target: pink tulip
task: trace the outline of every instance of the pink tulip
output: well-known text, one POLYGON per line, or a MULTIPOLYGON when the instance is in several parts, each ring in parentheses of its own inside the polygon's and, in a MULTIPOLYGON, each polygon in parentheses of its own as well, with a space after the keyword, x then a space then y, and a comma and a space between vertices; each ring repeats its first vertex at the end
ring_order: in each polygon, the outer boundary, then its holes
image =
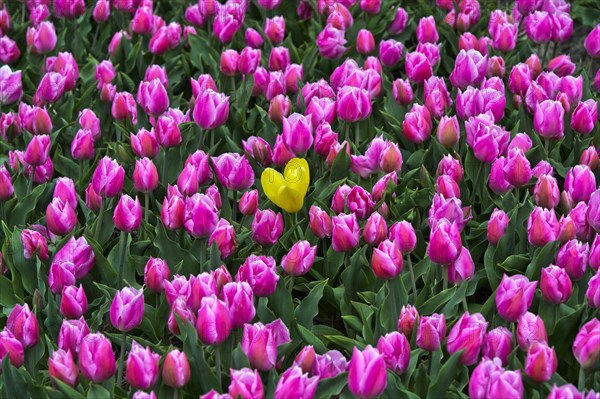
POLYGON ((288 343, 290 340, 289 332, 286 326, 278 319, 273 322, 265 325, 259 322, 254 324, 245 324, 244 327, 241 345, 243 350, 246 355, 251 366, 252 367, 262 371, 266 371, 275 368, 277 361, 277 350, 278 346, 288 343))
POLYGON ((185 353, 176 349, 169 352, 165 357, 162 372, 162 381, 167 385, 174 388, 181 388, 187 384, 191 375, 190 366, 185 353))
POLYGON ((0 167, 0 201, 8 200, 14 194, 14 190, 10 174, 3 164, 0 167))
POLYGON ((488 324, 480 313, 476 313, 471 315, 466 311, 453 327, 448 336, 447 346, 450 354, 454 353, 460 350, 464 350, 460 358, 460 362, 468 366, 476 363, 478 359, 480 350, 483 342, 488 324))
POLYGON ((332 243, 333 249, 337 252, 345 252, 354 248, 358 245, 360 238, 360 228, 357 219, 356 214, 352 213, 353 214, 341 214, 332 218, 332 243))
POLYGON ((393 35, 397 35, 403 32, 407 24, 408 20, 408 14, 404 8, 398 7, 396 11, 394 19, 388 28, 388 32, 393 35))
POLYGON ((519 347, 523 350, 528 350, 532 343, 536 342, 547 343, 547 333, 543 321, 540 317, 529 312, 527 312, 520 317, 519 316, 516 333, 516 336, 519 347))
POLYGON ((474 274, 475 265, 470 253, 468 249, 463 246, 460 254, 456 260, 448 265, 448 281, 452 284, 459 284, 463 282, 472 278, 474 274))
MULTIPOLYGON (((499 327, 488 332, 485 337, 482 348, 482 357, 490 359, 499 358, 501 361, 503 366, 507 365, 509 356, 513 349, 513 342, 512 333, 507 328, 499 327)), ((476 375, 472 374, 472 378, 476 375)))
POLYGON ((527 36, 535 43, 545 43, 550 41, 552 37, 552 20, 550 14, 544 11, 535 11, 527 16, 524 20, 527 36))
POLYGON ((187 231, 194 237, 208 237, 214 230, 218 221, 218 211, 214 202, 208 195, 198 193, 186 198, 185 203, 184 225, 187 231))
POLYGON ((80 369, 84 377, 96 383, 100 383, 114 376, 116 369, 116 362, 110 341, 101 333, 87 334, 82 340, 79 352, 78 361, 80 369))
POLYGON ((424 54, 416 51, 411 52, 413 53, 406 53, 406 60, 405 64, 406 73, 409 79, 414 82, 418 84, 422 84, 426 80, 433 75, 432 67, 431 62, 424 54))
POLYGON ((536 183, 534 187, 534 198, 537 205, 550 209, 554 208, 558 205, 560 198, 559 190, 557 181, 553 176, 546 174, 540 176, 536 183))
POLYGON ((133 175, 133 180, 135 189, 140 192, 152 192, 158 185, 158 172, 155 165, 153 163, 149 158, 144 158, 140 160, 136 160, 136 164, 133 175))
POLYGON ((363 237, 366 242, 371 246, 375 246, 387 238, 388 234, 388 229, 384 218, 379 213, 375 212, 368 218, 363 231, 363 237))
POLYGON ((586 291, 586 296, 589 306, 596 308, 600 308, 600 272, 596 272, 596 274, 590 279, 588 283, 588 287, 586 291))
POLYGON ((252 190, 244 193, 241 197, 238 205, 239 209, 242 214, 247 216, 252 215, 257 211, 258 207, 258 194, 257 190, 252 190))
POLYGON ((283 118, 282 138, 287 148, 293 153, 297 155, 304 154, 311 146, 313 142, 313 128, 310 118, 294 112, 289 118, 283 118))
POLYGON ((166 111, 169 105, 168 95, 165 87, 158 77, 150 81, 144 81, 139 84, 137 95, 137 101, 147 114, 156 117, 160 115, 166 111))
POLYGON ((537 284, 537 281, 531 282, 524 275, 515 275, 510 277, 505 274, 502 279, 496 293, 496 304, 498 312, 502 318, 510 322, 516 321, 524 314, 525 314, 531 305, 537 284))
POLYGON ((314 205, 312 205, 309 211, 309 222, 312 233, 319 238, 330 237, 332 229, 331 219, 327 213, 318 207, 314 205))
POLYGON ((270 120, 276 123, 280 123, 283 119, 288 117, 291 111, 291 103, 290 98, 280 93, 271 99, 269 108, 268 113, 270 120))
POLYGON ((595 126, 598 115, 598 106, 596 101, 590 99, 579 103, 573 112, 571 119, 571 127, 575 132, 583 134, 587 134, 591 133, 595 126))
POLYGON ((161 210, 161 220, 167 229, 172 230, 177 230, 183 226, 184 222, 185 203, 182 196, 178 195, 172 195, 164 198, 163 204, 161 210))
POLYGON ((484 358, 474 369, 470 379, 468 388, 469 396, 474 399, 484 399, 490 397, 490 389, 492 381, 500 377, 504 371, 502 364, 500 359, 493 358, 492 360, 484 358))
POLYGON ((168 267, 165 261, 159 258, 150 257, 144 269, 144 283, 153 291, 158 293, 164 291, 165 287, 165 281, 168 281, 170 278, 170 272, 168 267))
POLYGON ((516 371, 504 371, 498 374, 495 374, 490 380, 486 397, 495 398, 512 398, 519 399, 523 398, 523 383, 520 370, 516 371))
POLYGON ((271 257, 250 255, 240 267, 236 276, 236 281, 245 281, 251 286, 254 295, 260 297, 267 297, 273 294, 275 291, 279 276, 276 271, 276 267, 275 260, 271 257))
POLYGON ((541 291, 544 298, 551 303, 558 304, 566 302, 570 298, 572 290, 572 283, 565 269, 554 265, 550 265, 547 267, 542 269, 541 273, 540 286, 541 291))
POLYGON ((48 361, 48 373, 53 384, 56 384, 56 381, 60 381, 69 386, 73 387, 77 384, 79 376, 79 370, 70 351, 65 351, 61 349, 53 352, 48 361))
POLYGON ((427 253, 432 262, 446 265, 456 260, 460 254, 462 247, 460 234, 458 225, 454 222, 451 223, 448 219, 442 218, 432 227, 427 253))
MULTIPOLYGON (((236 398, 240 397, 243 399, 264 398, 265 397, 263 384, 258 370, 252 370, 248 368, 243 368, 240 370, 236 370, 230 369, 231 381, 228 391, 231 398, 236 398)), ((208 399, 214 399, 212 398, 205 398, 208 399)))
POLYGON ((425 106, 414 103, 410 111, 405 116, 405 118, 402 123, 402 131, 406 138, 410 141, 417 144, 424 142, 430 135, 432 128, 432 124, 431 115, 428 109, 425 106))
POLYGON ((62 315, 67 318, 76 319, 82 316, 86 312, 88 304, 87 298, 82 286, 80 284, 79 288, 72 286, 64 287, 62 291, 62 296, 60 306, 60 310, 62 315))
POLYGON ((492 244, 497 245, 501 238, 504 236, 506 228, 509 222, 507 214, 503 211, 495 208, 489 220, 488 225, 487 238, 492 244))
POLYGON ((124 232, 131 232, 137 230, 141 223, 142 219, 142 211, 140 203, 137 197, 133 199, 126 194, 123 194, 114 210, 113 217, 113 222, 116 228, 124 232))
POLYGON ((396 277, 402 271, 403 261, 402 254, 397 246, 392 241, 386 240, 381 242, 378 247, 373 249, 373 253, 371 261, 371 266, 375 275, 380 278, 389 279, 396 277))
POLYGON ((408 338, 411 337, 413 332, 415 323, 418 321, 419 315, 418 311, 413 305, 402 306, 400 313, 399 318, 397 329, 408 338))
POLYGON ((81 129, 76 133, 75 137, 71 143, 71 153, 73 158, 77 160, 89 160, 93 159, 95 154, 94 143, 94 138, 92 132, 88 130, 81 129))
POLYGON ((23 346, 19 340, 5 327, 4 329, 0 331, 0 359, 2 359, 6 356, 8 356, 10 362, 14 367, 18 368, 22 366, 24 362, 24 350, 23 346))
POLYGON ((336 350, 331 350, 321 355, 317 355, 315 359, 314 370, 314 374, 318 376, 322 379, 329 378, 333 378, 343 372, 347 370, 348 362, 344 356, 340 352, 336 350))
POLYGON ((503 78, 506 71, 505 62, 503 58, 499 56, 493 56, 489 58, 487 70, 486 77, 496 77, 503 78))
POLYGON ((574 239, 569 241, 561 247, 556 256, 556 265, 566 270, 570 277, 575 280, 581 279, 585 274, 588 262, 589 244, 586 243, 585 245, 581 242, 574 239))
POLYGON ((316 43, 322 56, 329 59, 338 59, 345 53, 347 49, 345 46, 346 42, 344 30, 341 30, 329 24, 318 34, 316 43))
POLYGON ((381 62, 384 66, 391 67, 395 66, 399 62, 402 57, 403 51, 403 47, 402 43, 392 39, 387 40, 381 40, 379 47, 379 57, 381 62))
POLYGON ((246 45, 251 47, 252 48, 257 49, 263 46, 263 41, 262 37, 258 31, 252 28, 247 28, 245 32, 245 41, 246 45))
POLYGON ((30 27, 27 29, 26 36, 27 47, 32 49, 32 52, 37 55, 44 54, 50 52, 55 48, 57 41, 57 37, 53 23, 48 21, 44 21, 39 23, 36 27, 30 27))
POLYGON ((7 36, 2 36, 0 39, 0 62, 7 64, 13 64, 18 61, 21 55, 21 52, 16 42, 7 36))
POLYGON ((531 168, 529 160, 526 157, 523 151, 519 148, 512 148, 509 152, 504 165, 505 178, 509 184, 517 187, 522 186, 528 183, 532 176, 531 168))
POLYGON ((80 344, 84 337, 90 333, 90 331, 83 317, 77 320, 63 320, 59 333, 58 340, 58 347, 66 351, 69 351, 74 354, 79 353, 80 344))
POLYGON ((144 348, 134 340, 126 362, 126 377, 128 384, 135 388, 147 390, 154 385, 158 377, 158 363, 160 359, 160 355, 151 351, 149 347, 144 348))
POLYGON ((232 325, 232 328, 242 327, 246 323, 251 322, 254 317, 256 312, 253 302, 253 294, 251 286, 247 282, 241 281, 243 282, 230 282, 223 285, 221 296, 227 305, 232 325))
POLYGON ((309 377, 309 375, 304 373, 300 367, 293 365, 283 373, 277 385, 274 395, 274 399, 283 399, 291 397, 306 399, 313 397, 315 393, 319 379, 318 377, 309 377))
POLYGON ((234 227, 230 224, 228 220, 221 218, 215 227, 208 240, 208 245, 211 246, 213 242, 217 242, 217 247, 220 254, 221 259, 226 259, 230 257, 235 251, 236 247, 236 239, 235 231, 234 227))
POLYGON ((556 239, 559 232, 559 225, 554 210, 550 209, 546 209, 539 207, 535 207, 528 220, 527 225, 528 239, 529 243, 535 246, 543 246, 556 239))
POLYGON ((479 85, 485 77, 487 66, 487 56, 482 56, 482 54, 476 50, 461 50, 456 59, 454 69, 450 75, 450 80, 453 86, 464 90, 468 85, 479 85))
POLYGON ((600 26, 596 25, 596 27, 589 33, 584 42, 584 46, 588 54, 592 57, 596 58, 600 57, 600 26))
POLYGON ((252 186, 254 182, 254 173, 250 164, 245 156, 235 153, 225 153, 212 158, 212 163, 219 182, 226 188, 230 190, 245 190, 252 186))
POLYGON ((597 271, 600 267, 600 236, 596 235, 590 249, 589 256, 589 263, 591 268, 595 271, 597 271))
POLYGON ((369 345, 362 351, 358 350, 355 346, 348 370, 348 387, 353 394, 361 398, 374 398, 379 396, 385 389, 387 385, 386 365, 384 357, 375 349, 369 345))
POLYGON ((132 94, 127 92, 119 92, 114 95, 112 103, 111 112, 114 119, 118 121, 122 121, 130 118, 133 125, 137 124, 137 110, 135 101, 132 94))
POLYGON ((355 87, 347 86, 343 86, 338 92, 337 106, 336 110, 339 118, 344 121, 350 123, 365 119, 369 117, 372 111, 371 101, 369 94, 366 90, 355 87))
POLYGON ((418 347, 427 351, 432 352, 438 350, 446 334, 446 324, 444 315, 440 314, 433 314, 430 316, 424 316, 420 318, 417 330, 416 342, 418 347))
POLYGON ((408 367, 410 359, 410 345, 408 340, 405 335, 398 332, 391 332, 379 338, 377 345, 377 351, 383 355, 387 368, 397 374, 402 374, 408 367))
POLYGON ((116 292, 110 308, 110 319, 113 326, 121 331, 129 331, 139 326, 144 316, 144 300, 143 291, 128 287, 116 292))
POLYGON ((98 23, 105 22, 110 18, 110 4, 108 0, 97 0, 94 8, 92 13, 94 21, 98 23))
POLYGON ((576 387, 571 384, 562 385, 561 387, 558 387, 555 382, 549 394, 547 399, 565 399, 569 398, 576 399, 584 399, 584 393, 578 391, 576 387))
POLYGON ((585 369, 591 369, 596 364, 600 354, 600 321, 596 318, 594 318, 582 326, 574 340, 573 347, 573 354, 581 366, 585 369))
POLYGON ((517 39, 518 29, 517 25, 509 23, 504 23, 498 25, 493 35, 492 35, 494 46, 496 49, 502 52, 507 52, 511 51, 516 47, 516 43, 517 39))
POLYGON ((458 142, 460 137, 460 130, 457 117, 455 116, 448 117, 446 116, 442 116, 438 124, 436 136, 438 140, 443 146, 447 148, 451 148, 455 146, 458 142))
POLYGON ((16 304, 8 316, 6 323, 6 327, 22 345, 25 350, 36 345, 39 340, 39 328, 38 321, 34 313, 30 309, 26 302, 23 306, 16 304))
POLYGON ((400 105, 406 106, 412 102, 413 98, 413 91, 409 81, 408 80, 396 79, 393 83, 392 89, 393 91, 393 96, 396 102, 400 105))
POLYGON ((285 19, 280 16, 270 18, 266 18, 264 28, 264 32, 266 36, 271 42, 273 45, 277 45, 283 41, 285 34, 285 19))
POLYGON ((77 223, 77 219, 75 211, 70 204, 57 197, 55 197, 46 209, 46 221, 49 229, 53 234, 60 235, 66 235, 71 232, 77 223))
POLYGON ((65 88, 66 78, 59 73, 53 72, 47 72, 42 78, 34 96, 34 104, 41 106, 49 103, 53 103, 59 100, 65 92, 65 88))
POLYGON ((51 144, 49 135, 34 135, 32 139, 29 143, 25 152, 24 159, 27 164, 31 166, 40 166, 46 163, 49 157, 49 152, 51 144))
POLYGON ((291 248, 287 254, 282 257, 281 264, 282 268, 290 275, 298 276, 303 275, 309 272, 313 264, 316 253, 317 246, 312 246, 311 248, 309 241, 302 240, 295 243, 291 248))
POLYGON ((228 308, 224 301, 219 300, 215 295, 202 298, 196 323, 196 328, 199 337, 202 342, 209 345, 218 345, 226 340, 231 330, 231 321, 228 308))

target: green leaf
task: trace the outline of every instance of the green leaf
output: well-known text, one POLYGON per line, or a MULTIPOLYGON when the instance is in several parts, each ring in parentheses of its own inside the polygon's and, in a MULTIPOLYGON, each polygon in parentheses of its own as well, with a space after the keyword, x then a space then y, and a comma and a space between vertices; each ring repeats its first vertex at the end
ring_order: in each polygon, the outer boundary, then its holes
POLYGON ((329 280, 322 280, 312 287, 309 293, 296 309, 295 314, 298 324, 299 324, 309 329, 313 327, 313 319, 319 314, 319 303, 323 295, 323 291, 329 280))
POLYGON ((18 370, 11 364, 9 360, 9 356, 4 356, 2 363, 2 371, 3 369, 2 377, 3 383, 2 388, 3 398, 19 398, 23 397, 23 392, 27 392, 27 386, 25 380, 18 370))
POLYGON ((344 388, 346 387, 348 379, 347 373, 345 372, 340 374, 333 378, 321 379, 318 384, 316 392, 314 397, 321 399, 326 399, 339 396, 344 388))
POLYGON ((444 397, 447 393, 449 388, 456 377, 459 367, 459 360, 463 351, 455 352, 444 364, 437 375, 437 378, 429 386, 427 394, 427 398, 435 399, 444 397))
POLYGON ((111 393, 105 388, 101 385, 93 383, 91 383, 87 395, 87 399, 111 399, 111 393))

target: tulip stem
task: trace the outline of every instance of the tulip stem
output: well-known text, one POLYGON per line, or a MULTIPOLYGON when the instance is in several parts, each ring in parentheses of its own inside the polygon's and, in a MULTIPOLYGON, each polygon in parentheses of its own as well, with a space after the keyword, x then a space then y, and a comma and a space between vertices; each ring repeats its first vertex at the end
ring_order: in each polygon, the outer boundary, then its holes
POLYGON ((102 216, 104 211, 105 203, 103 197, 100 202, 100 208, 98 214, 95 231, 94 236, 94 241, 98 241, 103 219, 102 216))
POLYGON ((294 279, 294 275, 290 275, 289 279, 289 283, 288 288, 290 295, 292 298, 293 301, 293 295, 294 279))
POLYGON ((545 46, 544 52, 542 65, 546 65, 547 61, 547 56, 550 43, 550 41, 548 41, 545 46))
POLYGON ((27 194, 28 196, 32 191, 33 185, 35 176, 36 166, 32 166, 32 169, 29 181, 28 183, 27 194))
POLYGON ((149 198, 149 194, 147 191, 145 194, 145 213, 144 218, 146 223, 150 222, 149 221, 149 216, 150 212, 149 207, 150 203, 149 198))
POLYGON ((417 300, 417 296, 416 283, 414 273, 412 262, 410 255, 409 253, 407 256, 407 260, 409 271, 411 282, 413 293, 413 305, 417 306, 416 305, 417 300))
POLYGON ((125 348, 126 346, 127 334, 124 330, 122 333, 122 339, 120 353, 119 363, 117 375, 117 386, 119 387, 121 386, 122 378, 124 363, 125 348))
POLYGON ((431 374, 433 359, 433 352, 429 352, 428 367, 428 374, 431 378, 431 374))
POLYGON ((232 190, 232 195, 233 199, 232 206, 232 221, 236 221, 237 215, 237 192, 236 190, 232 190))
POLYGON ((544 145, 545 153, 548 160, 549 158, 549 139, 547 139, 544 141, 544 145))
POLYGON ((579 371, 578 384, 578 388, 581 392, 582 391, 585 389, 585 381, 586 377, 585 374, 585 370, 581 365, 579 371))
POLYGON ((448 275, 447 268, 443 268, 443 267, 441 268, 442 272, 443 290, 444 292, 448 287, 448 275))
POLYGON ((162 181, 164 186, 166 186, 167 182, 166 176, 167 166, 167 158, 169 150, 169 148, 167 147, 165 148, 165 152, 164 161, 162 167, 162 181))
POLYGON ((215 366, 218 384, 219 390, 220 390, 222 386, 221 381, 221 361, 220 346, 216 346, 215 349, 215 366))
POLYGON ((483 166, 484 165, 483 162, 480 162, 479 168, 475 179, 475 182, 472 189, 471 196, 471 202, 472 206, 475 199, 475 192, 476 190, 479 186, 479 182, 482 174, 483 166))
POLYGON ((206 248, 207 244, 206 240, 202 238, 201 240, 200 238, 200 269, 203 270, 206 259, 206 248))
POLYGON ((359 147, 360 138, 359 135, 359 125, 358 121, 355 125, 355 135, 354 139, 357 150, 359 147))
POLYGON ((124 231, 121 231, 120 240, 120 257, 118 275, 118 283, 121 288, 123 285, 123 278, 124 266, 126 251, 126 247, 127 243, 128 233, 124 231))
POLYGON ((324 240, 322 241, 323 245, 323 261, 326 277, 329 277, 327 271, 327 252, 328 250, 326 240, 324 240))

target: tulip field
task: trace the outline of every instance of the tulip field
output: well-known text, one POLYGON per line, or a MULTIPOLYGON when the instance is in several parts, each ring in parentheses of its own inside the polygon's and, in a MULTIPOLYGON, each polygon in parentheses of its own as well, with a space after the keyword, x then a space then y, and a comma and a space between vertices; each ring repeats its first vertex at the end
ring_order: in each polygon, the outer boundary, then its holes
POLYGON ((0 399, 263 399, 389 398, 416 399, 600 399, 600 28, 599 0, 0 0, 0 399))

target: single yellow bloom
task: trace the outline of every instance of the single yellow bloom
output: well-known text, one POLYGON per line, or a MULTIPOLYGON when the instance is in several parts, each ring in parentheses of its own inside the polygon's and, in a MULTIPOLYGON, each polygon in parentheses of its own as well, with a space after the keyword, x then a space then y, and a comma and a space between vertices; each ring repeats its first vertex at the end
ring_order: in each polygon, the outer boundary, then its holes
POLYGON ((294 158, 286 164, 283 175, 277 171, 271 168, 265 169, 261 176, 261 183, 266 196, 275 204, 284 210, 289 213, 295 213, 302 209, 310 181, 309 167, 307 161, 302 158, 294 158))

